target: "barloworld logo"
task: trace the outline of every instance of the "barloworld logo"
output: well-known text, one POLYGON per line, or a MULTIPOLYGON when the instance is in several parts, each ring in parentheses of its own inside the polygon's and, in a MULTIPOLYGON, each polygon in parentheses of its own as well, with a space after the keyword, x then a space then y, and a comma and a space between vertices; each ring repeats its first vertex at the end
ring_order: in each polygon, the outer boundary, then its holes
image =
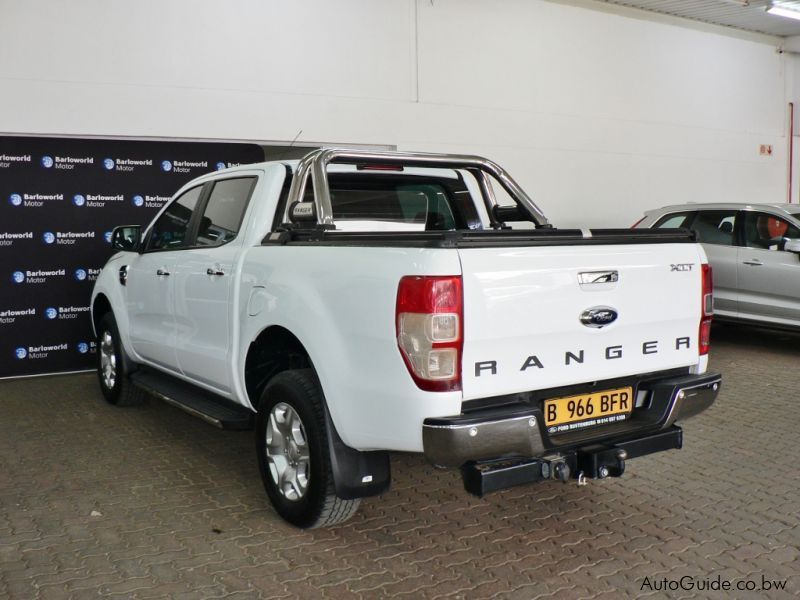
POLYGON ((171 198, 170 196, 150 195, 136 195, 131 198, 135 207, 160 208, 164 206, 171 198))
POLYGON ((45 232, 42 236, 43 241, 47 244, 68 245, 76 245, 79 241, 86 240, 94 240, 97 232, 89 230, 91 231, 67 231, 45 232))
POLYGON ((16 232, 0 231, 0 247, 11 247, 16 243, 21 241, 32 240, 34 239, 34 233, 31 231, 16 232))
POLYGON ((57 277, 62 277, 66 275, 66 270, 62 268, 48 271, 39 269, 39 270, 14 271, 12 274, 12 280, 18 284, 42 284, 47 282, 48 278, 57 277))
POLYGON ((106 243, 111 244, 112 242, 113 235, 113 231, 106 231, 103 236, 106 243))
POLYGON ((132 172, 141 167, 153 167, 153 159, 122 158, 118 157, 113 159, 109 158, 105 159, 104 165, 107 170, 114 170, 118 172, 132 172))
POLYGON ((40 193, 13 193, 8 196, 9 202, 12 206, 37 207, 44 207, 44 203, 50 201, 63 201, 64 197, 63 193, 42 194, 40 193))
POLYGON ((46 346, 44 345, 23 347, 17 347, 14 352, 17 359, 40 359, 47 358, 50 352, 60 351, 64 351, 68 350, 69 346, 67 343, 62 343, 58 344, 46 346))
POLYGON ((74 170, 76 165, 94 165, 94 157, 90 156, 77 157, 71 156, 60 156, 56 155, 53 160, 55 168, 61 170, 74 170))
POLYGON ((81 282, 86 281, 95 281, 99 275, 102 269, 88 268, 84 268, 80 267, 73 270, 73 275, 74 279, 81 282))
POLYGON ((37 314, 36 308, 17 309, 4 309, 0 308, 0 325, 5 325, 14 324, 18 318, 33 316, 37 314))
POLYGON ((4 153, 0 153, 0 168, 9 168, 12 164, 17 163, 30 163, 32 158, 31 154, 13 155, 9 155, 4 153))
POLYGON ((75 194, 73 197, 73 204, 80 207, 95 208, 101 208, 105 207, 107 203, 120 202, 124 202, 125 198, 125 194, 75 194))
POLYGON ((56 319, 63 320, 77 319, 81 314, 90 312, 90 307, 86 306, 60 306, 58 307, 48 307, 44 312, 45 319, 54 320, 56 319))
POLYGON ((41 165, 45 168, 49 169, 53 167, 54 165, 54 161, 52 157, 48 155, 44 155, 41 159, 41 165))
POLYGON ((226 163, 222 162, 217 162, 216 165, 216 170, 221 170, 226 168, 226 163))
POLYGON ((85 342, 79 342, 76 347, 77 351, 81 354, 86 354, 89 350, 89 344, 85 342))
POLYGON ((172 165, 171 161, 167 160, 163 160, 161 163, 161 167, 162 171, 167 172, 171 171, 172 169, 172 165))

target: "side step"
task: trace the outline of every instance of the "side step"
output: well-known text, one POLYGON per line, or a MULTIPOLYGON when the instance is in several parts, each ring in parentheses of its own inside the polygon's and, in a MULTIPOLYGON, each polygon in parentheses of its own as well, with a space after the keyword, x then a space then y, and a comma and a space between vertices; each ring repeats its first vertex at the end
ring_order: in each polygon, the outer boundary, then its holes
POLYGON ((198 417, 215 426, 224 429, 239 430, 252 429, 254 420, 254 413, 248 409, 218 395, 172 377, 147 368, 141 368, 130 375, 133 384, 154 396, 194 416, 198 417))

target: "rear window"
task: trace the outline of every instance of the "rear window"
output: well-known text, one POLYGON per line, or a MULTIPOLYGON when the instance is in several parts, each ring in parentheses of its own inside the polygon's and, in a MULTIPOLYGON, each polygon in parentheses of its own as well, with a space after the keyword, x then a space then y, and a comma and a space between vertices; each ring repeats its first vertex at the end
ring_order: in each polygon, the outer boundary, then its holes
MULTIPOLYGON (((337 228, 343 231, 439 231, 481 228, 481 221, 462 178, 412 175, 383 174, 329 173, 328 177, 333 215, 337 228)), ((311 185, 306 186, 304 201, 313 202, 313 190, 311 185)), ((287 184, 284 188, 284 197, 289 188, 287 184)))
POLYGON ((427 229, 438 230, 456 229, 456 221, 447 198, 447 191, 443 186, 434 183, 426 184, 416 184, 380 186, 384 189, 358 189, 347 185, 331 187, 331 200, 334 218, 338 223, 350 221, 363 222, 380 222, 386 225, 395 225, 402 229, 423 231, 427 229))

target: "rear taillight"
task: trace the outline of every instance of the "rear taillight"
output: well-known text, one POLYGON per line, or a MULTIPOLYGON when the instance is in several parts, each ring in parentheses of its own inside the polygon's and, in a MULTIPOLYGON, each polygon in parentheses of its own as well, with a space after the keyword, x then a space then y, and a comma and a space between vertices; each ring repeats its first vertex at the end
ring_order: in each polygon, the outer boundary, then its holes
POLYGON ((405 276, 399 282, 396 307, 396 321, 398 345, 411 375, 418 387, 428 391, 452 391, 461 389, 461 357, 463 345, 463 305, 462 280, 460 276, 405 276))
POLYGON ((701 264, 702 278, 701 315, 699 333, 699 353, 702 355, 708 354, 710 347, 711 326, 713 311, 713 294, 712 269, 709 264, 701 264))

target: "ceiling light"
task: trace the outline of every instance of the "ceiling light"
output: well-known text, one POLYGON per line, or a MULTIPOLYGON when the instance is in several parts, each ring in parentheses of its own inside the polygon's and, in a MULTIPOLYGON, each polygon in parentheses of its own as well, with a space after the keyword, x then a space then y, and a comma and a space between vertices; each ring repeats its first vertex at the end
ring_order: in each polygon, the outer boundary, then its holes
POLYGON ((800 11, 796 8, 788 8, 788 5, 783 5, 774 3, 766 9, 768 13, 774 15, 793 19, 800 20, 800 11))

